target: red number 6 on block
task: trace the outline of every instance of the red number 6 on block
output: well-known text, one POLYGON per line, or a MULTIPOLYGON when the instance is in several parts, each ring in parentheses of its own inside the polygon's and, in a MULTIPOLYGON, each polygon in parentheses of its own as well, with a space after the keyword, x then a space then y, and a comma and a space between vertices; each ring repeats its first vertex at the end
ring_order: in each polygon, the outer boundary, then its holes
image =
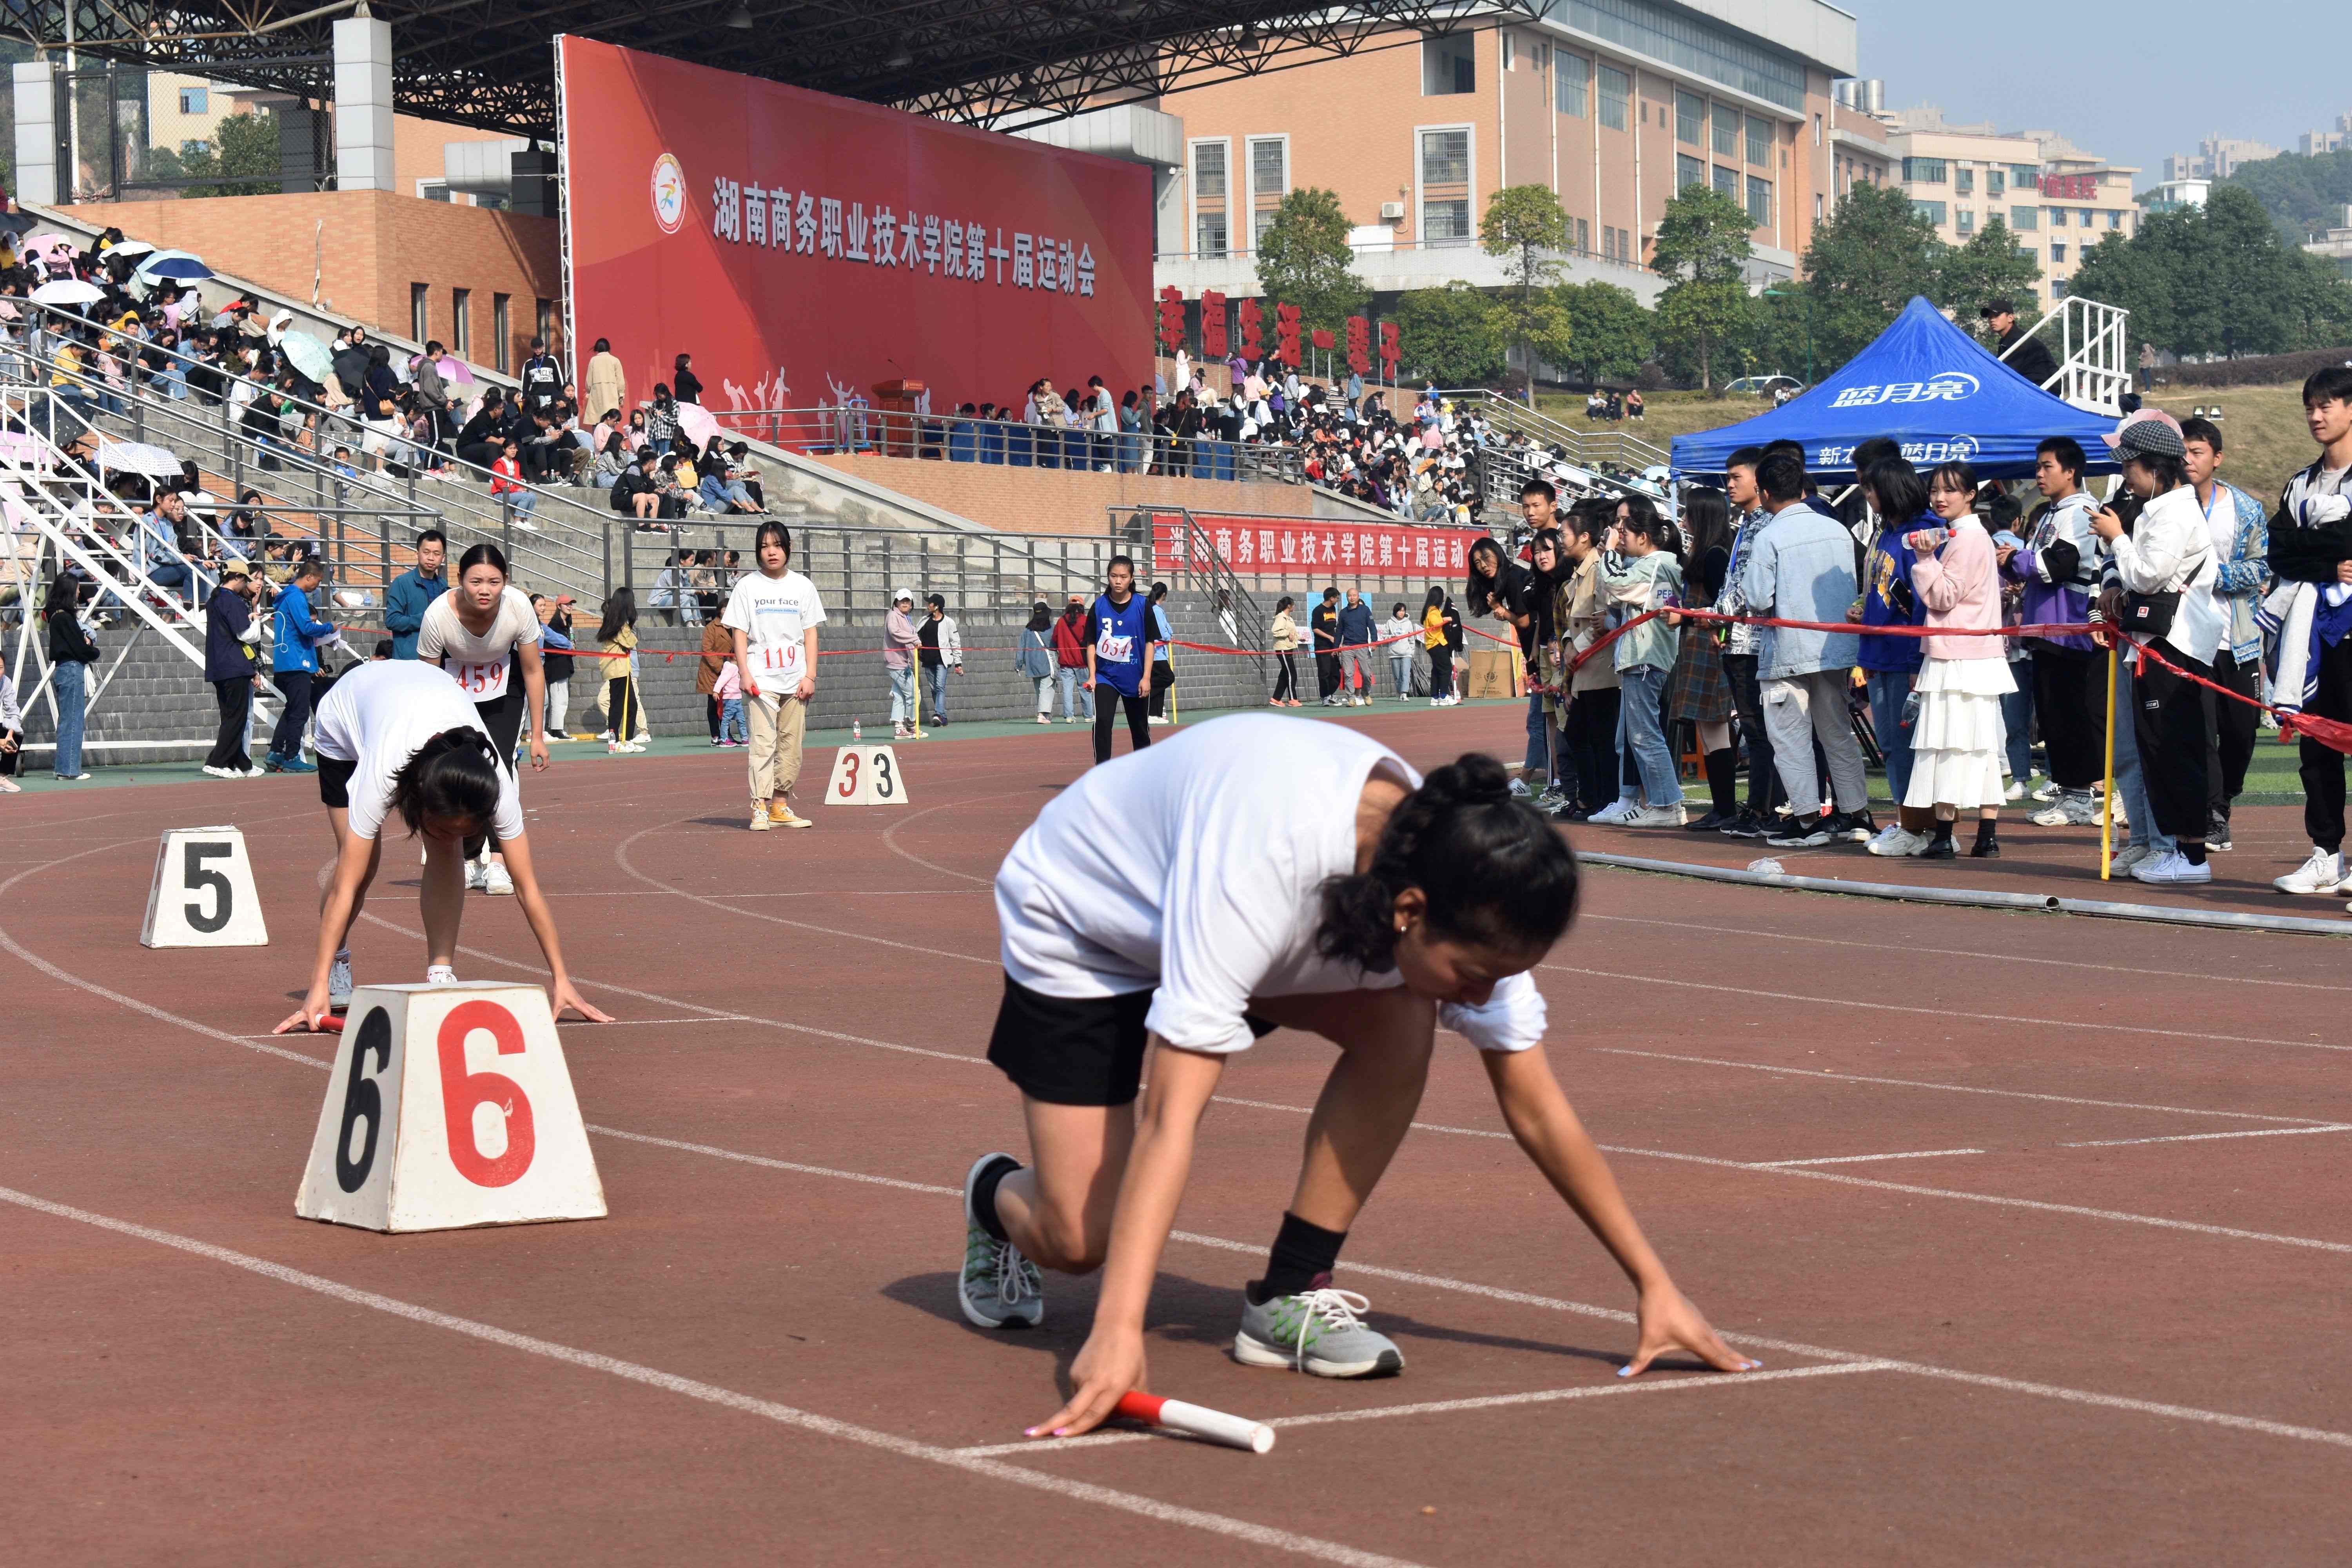
POLYGON ((536 1149, 531 1106, 520 1086, 501 1073, 467 1071, 464 1045, 470 1032, 478 1027, 492 1034, 499 1055, 522 1054, 527 1047, 519 1025, 509 1010, 485 999, 461 1003, 446 1016, 436 1039, 441 1075, 447 1143, 451 1161, 460 1173, 478 1186, 501 1187, 519 1180, 530 1167, 536 1149), (505 1152, 494 1158, 484 1155, 476 1142, 474 1111, 484 1101, 500 1105, 506 1116, 507 1139, 505 1152))

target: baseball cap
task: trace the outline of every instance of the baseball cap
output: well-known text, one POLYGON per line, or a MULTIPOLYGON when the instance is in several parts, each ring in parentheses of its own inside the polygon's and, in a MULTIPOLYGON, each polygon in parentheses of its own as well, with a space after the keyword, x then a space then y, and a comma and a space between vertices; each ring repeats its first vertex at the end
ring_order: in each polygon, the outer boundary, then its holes
POLYGON ((2176 458, 2185 457, 2185 446, 2179 423, 2171 415, 2157 409, 2144 409, 2123 419, 2115 432, 2102 437, 2120 459, 2138 455, 2165 455, 2176 458))
POLYGON ((2012 302, 2005 299, 1997 299, 1987 303, 1981 310, 1982 319, 1989 320, 2004 315, 2015 315, 2017 311, 2012 302))
POLYGON ((909 590, 902 588, 896 591, 893 596, 893 604, 903 602, 912 604, 914 596, 909 590))

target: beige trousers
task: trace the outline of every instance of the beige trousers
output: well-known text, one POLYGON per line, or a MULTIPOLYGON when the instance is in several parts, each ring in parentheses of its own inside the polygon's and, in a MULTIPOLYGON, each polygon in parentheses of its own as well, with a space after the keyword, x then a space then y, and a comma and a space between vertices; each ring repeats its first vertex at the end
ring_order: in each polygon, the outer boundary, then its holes
POLYGON ((796 696, 773 697, 763 693, 744 702, 750 736, 749 753, 751 799, 760 804, 785 795, 796 785, 802 764, 807 705, 796 696))

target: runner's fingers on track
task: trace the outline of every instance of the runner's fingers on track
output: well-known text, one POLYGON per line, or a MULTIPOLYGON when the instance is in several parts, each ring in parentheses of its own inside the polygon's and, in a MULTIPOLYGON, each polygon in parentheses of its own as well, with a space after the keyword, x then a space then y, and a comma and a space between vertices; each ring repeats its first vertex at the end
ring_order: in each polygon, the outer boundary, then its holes
POLYGON ((1717 1371, 1738 1372, 1756 1369, 1763 1363, 1731 1350, 1708 1324, 1696 1307, 1670 1285, 1643 1294, 1637 1310, 1639 1335, 1635 1357, 1620 1373, 1621 1378, 1640 1375, 1659 1354, 1677 1350, 1688 1351, 1717 1371))
POLYGON ((313 991, 298 1009, 275 1027, 272 1033, 281 1035, 294 1030, 299 1026, 314 1033, 321 1031, 321 1021, 331 1010, 330 1000, 322 992, 313 991))
POLYGON ((1024 1430, 1025 1436, 1076 1436, 1091 1430, 1110 1415, 1126 1393, 1148 1386, 1144 1347, 1140 1333, 1091 1334, 1071 1368, 1076 1390, 1059 1411, 1045 1421, 1024 1430))
POLYGON ((567 979, 555 985, 553 999, 553 1014, 559 1019, 567 1008, 576 1012, 585 1020, 600 1024, 614 1022, 612 1016, 583 999, 571 982, 567 979))

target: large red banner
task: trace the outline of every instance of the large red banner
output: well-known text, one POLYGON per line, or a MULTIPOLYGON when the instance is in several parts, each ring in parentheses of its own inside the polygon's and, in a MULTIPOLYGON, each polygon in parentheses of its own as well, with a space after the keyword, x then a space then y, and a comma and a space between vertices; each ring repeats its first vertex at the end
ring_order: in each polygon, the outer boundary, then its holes
POLYGON ((1187 552, 1203 544, 1213 547, 1232 571, 1245 575, 1326 570, 1341 578, 1355 574, 1466 578, 1468 547, 1485 533, 1470 529, 1197 512, 1193 516, 1196 532, 1186 531, 1181 514, 1156 513, 1152 517, 1154 573, 1172 572, 1186 564, 1187 552))
POLYGON ((1115 391, 1151 381, 1152 177, 1146 168, 566 36, 560 42, 573 359, 584 369, 589 344, 606 337, 625 366, 631 400, 644 401, 688 352, 710 408, 835 406, 893 380, 926 383, 928 408, 948 410, 965 401, 1018 405, 1041 375, 1064 387, 1099 374, 1115 391))

